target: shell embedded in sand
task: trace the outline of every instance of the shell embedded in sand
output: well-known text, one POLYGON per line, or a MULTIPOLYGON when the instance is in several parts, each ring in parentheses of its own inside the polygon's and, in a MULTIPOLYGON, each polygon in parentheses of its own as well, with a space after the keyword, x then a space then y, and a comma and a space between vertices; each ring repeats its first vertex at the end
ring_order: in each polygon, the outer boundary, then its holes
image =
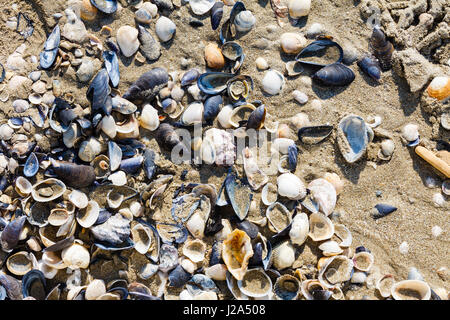
POLYGON ((94 21, 97 15, 98 9, 92 5, 90 0, 82 0, 81 6, 80 9, 80 15, 81 19, 87 21, 94 21))
POLYGON ((288 4, 289 14, 291 18, 299 18, 308 15, 310 11, 311 5, 311 0, 289 0, 288 4))
POLYGON ((293 33, 287 32, 289 33, 284 33, 281 35, 280 42, 281 47, 284 53, 289 54, 296 54, 298 53, 306 46, 307 42, 306 38, 302 35, 297 33, 293 33))
POLYGON ((117 32, 116 39, 122 53, 125 57, 131 57, 138 49, 140 44, 138 38, 138 31, 137 29, 127 25, 120 27, 117 32))

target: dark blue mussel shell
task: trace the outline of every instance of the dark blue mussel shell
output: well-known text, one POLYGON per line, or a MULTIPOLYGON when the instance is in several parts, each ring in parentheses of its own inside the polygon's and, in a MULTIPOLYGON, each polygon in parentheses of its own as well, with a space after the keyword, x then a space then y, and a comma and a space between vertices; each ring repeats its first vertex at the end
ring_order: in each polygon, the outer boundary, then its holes
POLYGON ((130 239, 128 239, 123 242, 124 243, 118 244, 114 244, 106 242, 98 241, 94 242, 94 245, 101 249, 109 251, 118 251, 133 248, 134 246, 134 242, 130 239))
POLYGON ((110 115, 112 108, 112 100, 110 94, 111 90, 109 86, 109 78, 107 70, 103 68, 97 74, 92 81, 86 93, 87 99, 91 102, 93 111, 102 110, 106 115, 110 115))
POLYGON ((224 3, 221 1, 216 1, 212 8, 211 9, 210 13, 211 15, 211 24, 212 30, 216 30, 219 26, 223 16, 223 9, 224 3))
POLYGON ((27 159, 24 167, 23 172, 26 177, 33 177, 38 172, 39 168, 39 162, 34 152, 32 152, 27 159))
POLYGON ((381 69, 380 65, 378 61, 375 57, 369 56, 365 56, 357 62, 357 64, 361 69, 361 70, 373 79, 378 81, 381 77, 381 69))
POLYGON ((200 75, 199 69, 193 68, 183 74, 183 75, 180 82, 181 82, 181 86, 184 86, 189 85, 193 83, 197 80, 200 75))
POLYGON ((157 67, 146 72, 139 77, 137 81, 135 81, 125 93, 122 97, 128 100, 152 100, 160 90, 168 83, 169 77, 166 69, 157 67))
POLYGON ((153 150, 146 148, 143 155, 144 156, 144 160, 143 165, 144 171, 148 179, 151 180, 153 177, 155 173, 157 168, 155 162, 155 153, 153 150))
POLYGON ((220 106, 222 105, 223 101, 222 96, 220 95, 212 95, 214 96, 209 96, 204 102, 203 116, 203 120, 207 123, 212 123, 220 111, 220 106))
POLYGON ((177 265, 177 267, 170 272, 169 275, 169 284, 174 287, 179 288, 183 287, 192 277, 192 276, 189 272, 185 271, 183 267, 181 265, 177 265))
POLYGON ((216 95, 221 93, 227 89, 227 81, 235 77, 235 75, 231 73, 215 72, 208 72, 200 75, 197 80, 197 84, 199 88, 203 93, 211 95, 216 95))
POLYGON ((337 43, 329 39, 320 39, 322 40, 317 40, 313 42, 306 47, 297 55, 295 59, 299 62, 303 64, 307 64, 320 67, 324 67, 329 64, 334 63, 341 62, 343 59, 343 50, 341 46, 337 43), (336 61, 331 61, 327 63, 320 63, 311 61, 303 60, 305 58, 313 56, 320 56, 325 54, 326 50, 331 47, 335 47, 338 49, 339 55, 336 61))
POLYGON ((290 171, 295 171, 297 166, 298 149, 296 145, 294 144, 293 144, 288 147, 288 166, 290 171))
POLYGON ((59 25, 56 25, 52 32, 48 37, 44 45, 44 51, 40 53, 40 64, 41 68, 46 69, 50 68, 53 64, 55 60, 58 53, 59 46, 60 40, 60 30, 59 25))
POLYGON ((142 164, 144 160, 144 156, 136 156, 138 157, 134 157, 122 160, 120 165, 120 169, 129 174, 134 174, 140 169, 142 164))
POLYGON ((315 73, 312 78, 317 82, 322 85, 333 86, 345 86, 350 84, 355 79, 355 75, 352 70, 341 63, 334 63, 324 67, 315 73))
POLYGON ((117 55, 114 51, 105 51, 103 52, 103 56, 105 63, 105 67, 108 73, 109 77, 110 80, 113 87, 117 87, 119 83, 120 78, 119 65, 117 55))
POLYGON ((230 201, 234 211, 237 216, 241 221, 244 220, 248 213, 250 206, 251 201, 253 198, 253 194, 249 185, 247 182, 241 179, 238 179, 234 173, 227 175, 225 182, 225 187, 228 197, 229 201, 230 201))
POLYGON ((333 129, 333 126, 329 125, 321 125, 319 126, 309 126, 300 128, 298 132, 298 137, 300 142, 307 144, 317 144, 325 140, 331 133, 333 129), (307 138, 310 140, 305 140, 305 138, 307 138))
POLYGON ((46 294, 46 280, 43 273, 40 270, 34 269, 28 272, 23 276, 22 281, 22 294, 24 298, 29 297, 29 296, 33 297, 37 300, 45 300, 46 294))
POLYGON ((117 4, 117 0, 91 0, 91 4, 96 7, 96 8, 102 12, 107 14, 111 14, 117 11, 118 6, 117 4))
POLYGON ((379 203, 381 204, 377 204, 373 210, 372 213, 373 218, 376 219, 383 217, 397 210, 397 208, 391 205, 387 204, 379 203))
POLYGON ((234 35, 231 27, 232 27, 234 23, 234 21, 237 15, 241 12, 246 10, 245 6, 243 2, 237 1, 234 5, 230 13, 229 19, 228 19, 224 22, 220 31, 220 39, 222 43, 224 43, 234 38, 235 34, 234 35))

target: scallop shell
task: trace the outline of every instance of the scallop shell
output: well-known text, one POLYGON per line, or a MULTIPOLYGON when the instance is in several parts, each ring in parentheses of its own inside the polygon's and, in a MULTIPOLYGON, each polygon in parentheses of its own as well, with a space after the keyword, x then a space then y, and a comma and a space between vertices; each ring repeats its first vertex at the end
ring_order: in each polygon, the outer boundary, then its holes
POLYGON ((273 289, 276 299, 283 300, 296 300, 301 292, 301 286, 300 282, 297 278, 289 274, 285 274, 280 277, 278 277, 276 281, 273 289))
POLYGON ((320 269, 318 279, 322 285, 330 289, 338 284, 342 283, 351 279, 354 264, 351 259, 341 255, 337 255, 330 258, 322 268, 320 269))
POLYGON ((306 195, 306 189, 302 181, 295 175, 291 173, 285 173, 280 175, 277 179, 278 194, 283 197, 293 200, 298 200, 304 198, 306 195))
POLYGON ((242 279, 237 281, 238 287, 242 293, 249 297, 258 298, 264 297, 270 294, 272 290, 272 282, 270 278, 264 271, 262 268, 256 268, 252 269, 248 269, 242 279))
POLYGON ((84 268, 82 269, 88 268, 90 261, 90 256, 89 252, 85 247, 78 243, 74 243, 69 247, 63 249, 61 253, 61 257, 65 265, 70 268, 73 269, 84 268))
POLYGON ((32 188, 31 194, 34 200, 38 202, 47 202, 52 201, 58 198, 63 195, 66 190, 66 185, 61 181, 54 178, 50 178, 39 182, 35 184, 32 188))
POLYGON ((300 212, 295 215, 295 216, 292 221, 291 228, 289 232, 289 236, 291 240, 292 243, 301 246, 306 240, 308 236, 309 230, 309 224, 308 217, 305 213, 301 212, 300 212))
POLYGON ((232 232, 231 232, 223 242, 222 258, 227 266, 228 270, 233 276, 236 280, 242 280, 247 270, 249 260, 253 255, 253 251, 250 238, 245 232, 238 229, 236 229, 232 232))
POLYGON ((394 279, 393 275, 388 274, 383 276, 378 280, 376 284, 376 288, 382 297, 387 298, 391 296, 391 290, 395 283, 395 279, 394 279))
POLYGON ((269 229, 273 232, 278 233, 288 227, 292 220, 292 213, 282 204, 278 202, 275 202, 267 208, 266 213, 269 223, 269 229))
POLYGON ((290 242, 291 241, 285 241, 280 244, 276 245, 272 250, 272 259, 273 267, 277 269, 278 270, 282 270, 290 267, 294 264, 295 260, 295 249, 290 242))
POLYGON ((246 147, 242 152, 243 159, 244 165, 244 170, 248 181, 253 190, 258 190, 264 185, 268 182, 269 178, 264 172, 259 169, 256 159, 251 151, 246 147))
POLYGON ((203 261, 205 259, 206 249, 206 244, 202 241, 198 239, 194 239, 196 240, 188 241, 183 247, 183 254, 192 261, 196 263, 203 261))
POLYGON ((420 280, 404 280, 394 284, 391 289, 391 293, 392 297, 396 300, 430 300, 431 294, 431 289, 429 285, 425 282, 420 280))
POLYGON ((355 268, 361 271, 368 272, 369 272, 374 262, 374 258, 372 254, 371 253, 366 251, 356 253, 353 257, 353 261, 355 268))
POLYGON ((100 210, 100 208, 98 204, 95 200, 91 200, 90 202, 89 200, 87 207, 81 210, 77 213, 76 219, 78 223, 79 224, 84 228, 88 228, 94 225, 97 220, 99 216, 100 210))
POLYGON ((309 237, 314 241, 320 241, 329 239, 333 236, 334 232, 334 226, 331 220, 322 213, 312 213, 309 217, 310 228, 309 237))
POLYGON ((312 199, 319 205, 319 210, 328 216, 332 213, 334 209, 336 204, 337 198, 336 190, 332 184, 324 179, 320 178, 312 181, 308 186, 308 190, 310 190, 312 199))

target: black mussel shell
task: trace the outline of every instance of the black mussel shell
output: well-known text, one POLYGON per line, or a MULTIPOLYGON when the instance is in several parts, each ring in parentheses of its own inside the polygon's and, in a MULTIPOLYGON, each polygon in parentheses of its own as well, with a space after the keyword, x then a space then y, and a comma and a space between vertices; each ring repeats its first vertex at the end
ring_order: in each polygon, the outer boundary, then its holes
POLYGON ((288 147, 288 166, 290 171, 295 171, 297 166, 298 150, 297 146, 294 144, 293 144, 288 147))
POLYGON ((320 67, 324 67, 329 64, 334 63, 340 63, 343 58, 343 50, 341 46, 337 43, 329 39, 322 39, 313 42, 306 47, 297 55, 295 59, 302 64, 308 64, 314 66, 320 67), (320 57, 324 58, 328 58, 327 60, 335 59, 332 61, 325 61, 325 63, 321 63, 317 62, 304 60, 305 58, 312 57, 320 57), (327 56, 329 47, 336 47, 338 51, 338 56, 330 57, 327 56))
POLYGON ((176 133, 175 129, 171 124, 167 123, 162 123, 158 128, 156 131, 156 139, 161 147, 170 150, 175 147, 175 146, 180 145, 184 146, 181 142, 179 135, 176 133))
POLYGON ((314 300, 329 300, 332 294, 332 292, 328 290, 322 290, 318 289, 320 290, 314 290, 311 292, 311 296, 312 294, 314 300))
POLYGON ((217 200, 215 205, 221 207, 231 204, 228 198, 226 191, 226 186, 225 188, 226 183, 226 179, 225 179, 219 191, 217 200))
POLYGON ((153 150, 146 148, 143 155, 144 156, 144 160, 143 165, 144 171, 148 179, 151 180, 155 174, 157 167, 155 163, 155 153, 153 150))
POLYGON ((192 84, 197 80, 200 75, 199 69, 193 68, 184 73, 180 81, 182 87, 183 86, 184 86, 192 84))
POLYGON ((73 109, 63 109, 58 112, 58 117, 60 121, 64 126, 63 129, 68 127, 71 123, 73 120, 77 118, 77 116, 73 109))
POLYGON ((371 37, 369 41, 372 51, 376 58, 378 58, 382 71, 386 71, 390 69, 392 65, 392 55, 394 51, 394 48, 391 42, 387 40, 385 35, 379 26, 375 26, 371 37))
POLYGON ((179 288, 183 287, 191 278, 192 276, 189 272, 185 271, 183 267, 181 265, 177 265, 177 267, 170 272, 169 275, 169 284, 174 287, 179 288))
POLYGON ((0 288, 4 288, 6 292, 7 297, 11 300, 22 300, 22 294, 21 285, 20 281, 13 277, 6 274, 0 274, 0 288))
POLYGON ((133 174, 137 173, 141 166, 144 160, 144 156, 136 156, 138 157, 134 157, 122 160, 120 164, 120 170, 121 170, 129 174, 133 174))
POLYGON ((40 65, 42 69, 46 69, 50 68, 53 64, 57 56, 59 47, 60 39, 60 30, 59 25, 56 25, 52 32, 48 37, 44 45, 44 51, 40 53, 40 65))
POLYGON ((256 238, 259 232, 259 230, 258 226, 257 226, 251 222, 246 220, 242 221, 237 223, 237 228, 247 233, 248 236, 252 239, 256 238))
POLYGON ((138 38, 140 42, 140 49, 142 53, 148 60, 152 61, 156 60, 160 57, 161 53, 160 46, 159 42, 153 37, 147 29, 142 26, 138 25, 138 38))
POLYGON ((253 194, 249 185, 249 184, 240 179, 238 179, 234 173, 227 176, 225 182, 225 186, 227 194, 232 206, 234 211, 237 216, 241 221, 245 219, 248 213, 250 206, 250 204, 253 198, 253 194))
POLYGON ((381 77, 381 68, 379 63, 377 59, 373 57, 369 56, 365 56, 357 62, 357 64, 361 69, 364 72, 373 79, 378 81, 381 77))
POLYGON ((101 110, 107 115, 110 115, 112 108, 112 102, 110 94, 111 90, 109 86, 109 78, 108 73, 106 69, 101 69, 94 78, 91 83, 86 93, 87 99, 91 102, 92 106, 92 111, 101 110))
POLYGON ((303 127, 299 129, 298 134, 299 141, 306 144, 317 144, 323 141, 328 137, 329 137, 333 129, 333 126, 329 125, 323 125, 319 126, 313 126, 303 127))
POLYGON ((221 220, 222 220, 220 216, 215 212, 217 211, 213 211, 208 218, 205 228, 204 234, 207 236, 211 236, 217 233, 223 229, 224 227, 221 220))
POLYGON ((29 297, 29 296, 33 297, 37 300, 45 300, 46 294, 46 281, 43 273, 40 270, 34 269, 28 272, 23 276, 22 281, 22 292, 23 298, 29 297))
POLYGON ((0 79, 0 83, 2 83, 5 78, 6 74, 6 72, 4 67, 0 62, 0 66, 2 70, 1 72, 0 79))
POLYGON ((27 159, 24 167, 23 172, 26 177, 33 177, 38 172, 39 168, 39 162, 34 152, 32 152, 27 159))
POLYGON ((65 161, 51 160, 54 173, 69 186, 77 188, 81 188, 89 186, 96 180, 96 177, 94 169, 92 166, 85 165, 81 165, 65 161))
POLYGON ((119 83, 120 77, 119 65, 118 60, 117 54, 113 51, 103 51, 103 58, 105 63, 105 67, 108 73, 109 77, 110 80, 113 87, 117 87, 119 83))
POLYGON ((118 294, 120 298, 120 300, 126 300, 128 298, 129 294, 128 289, 123 287, 115 287, 108 290, 107 293, 111 293, 118 294))
POLYGON ((94 245, 99 248, 103 250, 110 251, 117 251, 129 249, 134 247, 134 242, 130 239, 128 239, 122 243, 118 244, 114 244, 106 242, 98 241, 94 242, 94 245))
POLYGON ((210 258, 209 263, 210 267, 211 266, 221 263, 222 259, 222 243, 217 241, 215 241, 212 246, 210 258))
POLYGON ((248 129, 254 129, 258 130, 262 128, 264 125, 264 123, 266 115, 266 109, 265 105, 261 105, 255 109, 250 115, 247 122, 246 127, 248 129))
POLYGON ((73 244, 75 239, 74 236, 71 236, 71 237, 61 240, 48 247, 43 249, 43 252, 53 252, 62 250, 72 245, 73 244))
POLYGON ((385 216, 397 210, 397 208, 388 204, 386 204, 380 203, 379 205, 378 203, 372 211, 372 217, 375 219, 377 219, 385 216))
POLYGON ((212 30, 216 30, 219 26, 222 18, 223 16, 223 9, 224 3, 221 1, 216 1, 212 8, 211 9, 210 13, 211 15, 210 20, 211 18, 211 24, 212 30))
POLYGON ((197 82, 198 87, 203 93, 211 95, 216 95, 221 93, 227 89, 227 82, 231 79, 235 77, 235 75, 231 73, 215 72, 207 72, 202 74, 198 77, 197 82))
POLYGON ((350 84, 355 79, 355 75, 352 70, 341 63, 334 63, 324 67, 314 74, 312 78, 317 82, 322 85, 331 86, 345 86, 350 84))
POLYGON ((189 21, 189 25, 195 28, 196 28, 200 27, 204 25, 202 21, 195 19, 191 18, 189 21))
POLYGON ((222 105, 223 101, 222 96, 220 95, 212 95, 214 96, 210 96, 204 101, 203 116, 203 120, 207 123, 212 123, 220 111, 220 106, 222 105))
POLYGON ((359 246, 355 248, 355 254, 358 253, 362 252, 366 252, 370 253, 370 250, 369 250, 363 246, 359 246))
POLYGON ((7 252, 15 248, 19 242, 20 234, 22 230, 26 220, 26 216, 21 216, 8 223, 8 224, 4 229, 0 236, 0 243, 3 250, 7 252))
POLYGON ((213 280, 209 277, 203 274, 198 273, 193 275, 189 281, 189 283, 192 283, 204 290, 206 291, 210 291, 219 292, 219 290, 213 280))
POLYGON ((183 243, 187 240, 188 233, 187 229, 182 225, 171 224, 165 223, 157 223, 156 225, 156 229, 160 238, 161 239, 163 243, 170 244, 174 242, 177 243, 183 243))
POLYGON ((172 200, 172 206, 171 213, 174 220, 178 223, 182 223, 186 222, 197 209, 202 206, 202 200, 201 198, 197 200, 192 203, 192 199, 198 199, 192 194, 188 194, 177 197, 172 200))
POLYGON ((167 85, 169 78, 168 74, 166 69, 158 67, 156 67, 145 73, 140 76, 137 81, 132 84, 122 97, 128 100, 152 100, 161 89, 167 85))
POLYGON ((111 212, 107 210, 102 208, 103 209, 100 209, 98 218, 94 224, 95 225, 93 226, 98 225, 105 223, 112 215, 112 213, 111 212))
POLYGON ((94 6, 99 10, 104 13, 109 14, 115 13, 118 7, 117 2, 117 0, 91 0, 91 4, 94 6))

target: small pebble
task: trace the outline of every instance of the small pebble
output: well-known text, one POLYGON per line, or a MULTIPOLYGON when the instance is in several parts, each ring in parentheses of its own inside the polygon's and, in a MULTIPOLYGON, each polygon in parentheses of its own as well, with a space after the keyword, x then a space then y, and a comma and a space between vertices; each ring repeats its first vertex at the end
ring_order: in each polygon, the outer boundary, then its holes
POLYGON ((306 36, 309 38, 313 38, 320 34, 324 32, 324 28, 322 24, 318 23, 313 23, 308 29, 306 32, 306 36))
POLYGON ((296 101, 301 104, 306 104, 308 101, 308 96, 304 93, 298 90, 294 90, 292 93, 293 96, 296 101))
POLYGON ((432 234, 434 238, 436 238, 440 235, 442 234, 442 229, 438 226, 434 226, 432 229, 432 234))
POLYGON ((400 253, 405 255, 406 254, 407 254, 409 250, 409 246, 407 242, 405 241, 401 243, 399 247, 399 251, 400 253))
POLYGON ((377 190, 376 192, 376 196, 379 197, 383 196, 382 195, 382 191, 377 190))
POLYGON ((444 196, 440 193, 435 193, 433 196, 433 202, 436 208, 437 207, 441 207, 445 204, 445 200, 444 196))
POLYGON ((350 65, 355 62, 358 58, 358 52, 356 48, 349 42, 342 44, 343 52, 343 62, 348 65, 350 65))
POLYGON ((299 77, 300 82, 305 86, 307 87, 311 87, 312 85, 312 81, 311 77, 306 76, 303 76, 299 77))
POLYGON ((265 61, 267 60, 261 57, 258 57, 255 62, 256 63, 256 67, 260 70, 265 70, 269 68, 269 65, 267 61, 265 61))
POLYGON ((189 64, 189 60, 185 58, 182 58, 180 62, 180 64, 181 68, 186 69, 188 68, 189 64))
POLYGON ((29 78, 34 82, 38 81, 40 79, 41 75, 41 71, 34 71, 29 74, 29 78))
POLYGON ((321 101, 317 99, 313 99, 311 102, 311 106, 314 111, 320 112, 322 109, 322 103, 321 101))

